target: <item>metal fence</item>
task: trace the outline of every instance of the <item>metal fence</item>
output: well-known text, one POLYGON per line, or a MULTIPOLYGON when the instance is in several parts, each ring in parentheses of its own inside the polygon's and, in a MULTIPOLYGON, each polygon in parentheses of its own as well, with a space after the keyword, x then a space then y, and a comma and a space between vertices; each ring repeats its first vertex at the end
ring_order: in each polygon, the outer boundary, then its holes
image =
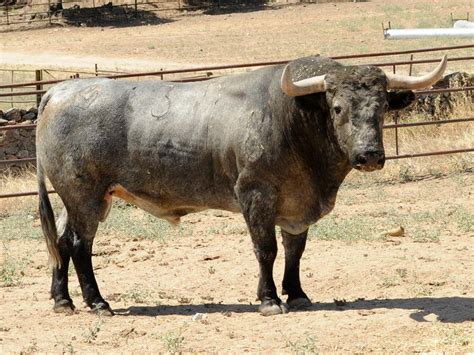
MULTIPOLYGON (((91 74, 103 77, 115 79, 150 77, 159 77, 162 81, 166 77, 174 81, 181 81, 185 82, 202 80, 206 80, 221 75, 223 70, 248 70, 249 68, 280 64, 285 64, 288 60, 277 61, 203 67, 196 68, 138 73, 127 73, 108 75, 100 75, 97 71, 91 74)), ((400 143, 398 137, 399 129, 410 127, 464 123, 474 121, 474 116, 408 123, 400 123, 396 114, 394 124, 385 124, 383 129, 395 129, 395 155, 387 156, 387 160, 421 157, 474 152, 474 147, 460 148, 449 150, 442 150, 417 153, 400 154, 400 143)), ((37 81, 0 85, 0 90, 26 88, 26 91, 0 93, 0 97, 7 97, 33 95, 37 98, 36 102, 41 99, 41 95, 46 92, 45 86, 53 85, 64 80, 43 80, 37 81)), ((413 53, 421 53, 441 51, 447 51, 459 49, 474 48, 474 45, 464 45, 459 46, 428 48, 393 52, 385 52, 339 56, 333 58, 338 60, 359 59, 397 55, 410 54, 412 59, 413 53)), ((409 66, 410 72, 413 65, 438 62, 438 59, 424 59, 420 60, 397 61, 393 62, 367 63, 371 65, 392 67, 394 73, 399 66, 409 66)), ((430 94, 439 95, 444 93, 465 91, 471 95, 474 90, 474 86, 466 86, 468 87, 424 90, 415 92, 416 95, 425 95, 430 94)), ((0 165, 4 165, 32 163, 36 161, 35 157, 7 160, 0 160, 0 165)), ((20 129, 36 129, 36 123, 26 125, 17 125, 0 127, 0 131, 20 129)), ((0 199, 3 198, 36 195, 36 191, 6 194, 0 195, 0 199)), ((449 58, 449 61, 472 61, 474 57, 459 57, 449 58)))

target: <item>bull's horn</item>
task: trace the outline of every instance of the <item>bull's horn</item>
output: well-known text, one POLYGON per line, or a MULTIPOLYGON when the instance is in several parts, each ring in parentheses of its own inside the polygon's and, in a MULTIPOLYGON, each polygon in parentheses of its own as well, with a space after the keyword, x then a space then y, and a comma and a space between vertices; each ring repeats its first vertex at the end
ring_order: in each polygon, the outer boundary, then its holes
POLYGON ((421 89, 426 88, 431 86, 442 78, 447 65, 447 55, 444 56, 439 64, 432 72, 425 75, 419 77, 399 75, 390 73, 386 73, 388 81, 388 89, 405 89, 410 90, 421 89))
POLYGON ((326 91, 325 79, 325 75, 317 76, 295 82, 292 81, 291 76, 289 65, 286 65, 283 71, 281 78, 281 88, 284 93, 289 96, 300 96, 322 92, 326 91))

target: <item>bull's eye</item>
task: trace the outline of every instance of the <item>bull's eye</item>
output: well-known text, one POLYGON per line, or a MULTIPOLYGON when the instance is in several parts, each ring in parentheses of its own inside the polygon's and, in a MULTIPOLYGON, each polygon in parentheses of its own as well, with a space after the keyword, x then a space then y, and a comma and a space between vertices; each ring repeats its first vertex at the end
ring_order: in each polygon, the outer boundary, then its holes
POLYGON ((334 111, 336 114, 340 114, 342 112, 342 108, 339 106, 334 106, 334 111))

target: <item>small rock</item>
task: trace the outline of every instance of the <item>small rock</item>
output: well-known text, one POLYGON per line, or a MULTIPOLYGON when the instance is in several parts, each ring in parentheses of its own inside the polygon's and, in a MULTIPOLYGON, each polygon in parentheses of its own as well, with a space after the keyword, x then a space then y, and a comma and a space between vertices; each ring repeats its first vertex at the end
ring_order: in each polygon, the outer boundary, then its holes
POLYGON ((197 321, 201 322, 201 323, 205 324, 209 323, 207 314, 203 313, 196 313, 196 314, 192 316, 192 321, 196 322, 197 321))
POLYGON ((362 316, 367 316, 371 315, 376 314, 376 312, 372 310, 360 310, 359 309, 358 314, 362 316))
POLYGON ((12 108, 10 109, 4 113, 4 116, 6 120, 10 121, 14 121, 16 122, 21 120, 21 111, 15 108, 12 108))
POLYGON ((26 112, 22 117, 23 120, 34 120, 36 117, 36 113, 32 112, 26 112))
POLYGON ((17 153, 17 157, 20 159, 29 158, 29 154, 30 155, 28 151, 26 150, 21 150, 17 153))

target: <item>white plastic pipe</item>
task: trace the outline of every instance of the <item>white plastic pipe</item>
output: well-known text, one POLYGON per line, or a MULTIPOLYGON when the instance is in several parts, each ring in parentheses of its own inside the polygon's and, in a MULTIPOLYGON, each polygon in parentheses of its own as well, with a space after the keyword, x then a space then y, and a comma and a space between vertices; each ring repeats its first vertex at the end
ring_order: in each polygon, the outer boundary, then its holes
POLYGON ((394 39, 411 39, 433 37, 474 37, 474 28, 434 28, 430 29, 386 29, 384 32, 384 38, 389 40, 394 39))
POLYGON ((474 22, 465 20, 459 20, 454 23, 453 28, 474 28, 474 22))

